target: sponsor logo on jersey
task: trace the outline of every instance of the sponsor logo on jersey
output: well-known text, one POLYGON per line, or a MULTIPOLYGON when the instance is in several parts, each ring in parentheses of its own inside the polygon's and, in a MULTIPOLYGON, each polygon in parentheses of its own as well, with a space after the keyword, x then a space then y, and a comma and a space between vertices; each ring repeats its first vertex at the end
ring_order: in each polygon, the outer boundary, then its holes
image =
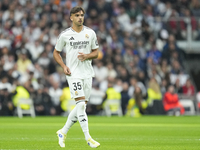
POLYGON ((74 38, 72 37, 68 40, 74 40, 74 38))
POLYGON ((76 90, 75 93, 76 97, 78 94, 78 92, 76 90))
POLYGON ((76 42, 70 42, 70 46, 74 46, 83 45, 88 45, 89 43, 89 41, 80 41, 76 42))
POLYGON ((86 33, 85 38, 88 39, 89 37, 88 33, 87 35, 86 33))
POLYGON ((89 43, 89 41, 80 41, 76 42, 70 42, 70 46, 74 47, 72 48, 75 49, 81 49, 86 48, 89 43))

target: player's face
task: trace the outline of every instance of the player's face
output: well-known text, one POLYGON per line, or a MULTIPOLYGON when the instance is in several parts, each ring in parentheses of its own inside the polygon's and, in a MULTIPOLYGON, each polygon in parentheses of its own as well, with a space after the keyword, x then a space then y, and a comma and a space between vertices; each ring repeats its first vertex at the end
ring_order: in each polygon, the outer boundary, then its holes
POLYGON ((82 26, 84 21, 84 15, 83 11, 80 11, 76 13, 71 15, 70 19, 72 20, 73 24, 77 25, 78 26, 82 26))

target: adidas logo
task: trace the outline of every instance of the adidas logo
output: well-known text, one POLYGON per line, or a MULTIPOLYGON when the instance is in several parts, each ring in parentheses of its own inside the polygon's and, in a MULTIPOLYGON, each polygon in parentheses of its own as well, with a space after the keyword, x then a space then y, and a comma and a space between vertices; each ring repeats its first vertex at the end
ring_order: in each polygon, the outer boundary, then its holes
POLYGON ((83 122, 87 120, 85 119, 84 119, 79 122, 83 122))
POLYGON ((59 134, 59 137, 62 138, 62 134, 59 134))
POLYGON ((76 123, 78 121, 74 121, 72 120, 73 123, 76 123))
POLYGON ((68 40, 74 40, 74 38, 72 37, 68 40))

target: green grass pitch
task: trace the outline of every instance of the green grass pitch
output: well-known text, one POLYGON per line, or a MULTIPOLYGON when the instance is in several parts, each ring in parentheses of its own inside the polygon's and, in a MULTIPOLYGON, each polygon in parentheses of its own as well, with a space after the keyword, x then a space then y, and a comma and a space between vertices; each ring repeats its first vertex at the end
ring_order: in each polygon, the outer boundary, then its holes
MULTIPOLYGON (((89 123, 90 133, 94 139, 98 141, 101 145, 98 149, 101 150, 200 150, 200 116, 183 116, 179 117, 169 116, 143 116, 139 118, 125 117, 111 117, 89 116, 89 123)), ((66 140, 66 148, 59 148, 57 138, 56 131, 63 126, 67 118, 65 117, 38 117, 34 118, 26 117, 20 119, 16 117, 0 117, 0 150, 16 149, 21 150, 57 150, 61 149, 72 150, 87 150, 91 149, 86 143, 81 129, 79 123, 75 124, 68 133, 66 140)))

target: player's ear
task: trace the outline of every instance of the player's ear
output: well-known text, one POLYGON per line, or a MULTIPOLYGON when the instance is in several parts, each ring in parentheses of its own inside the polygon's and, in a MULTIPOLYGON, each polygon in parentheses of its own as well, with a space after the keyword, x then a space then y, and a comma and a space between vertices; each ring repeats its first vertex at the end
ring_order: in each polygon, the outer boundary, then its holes
POLYGON ((72 15, 71 17, 70 15, 70 20, 73 21, 72 15))

